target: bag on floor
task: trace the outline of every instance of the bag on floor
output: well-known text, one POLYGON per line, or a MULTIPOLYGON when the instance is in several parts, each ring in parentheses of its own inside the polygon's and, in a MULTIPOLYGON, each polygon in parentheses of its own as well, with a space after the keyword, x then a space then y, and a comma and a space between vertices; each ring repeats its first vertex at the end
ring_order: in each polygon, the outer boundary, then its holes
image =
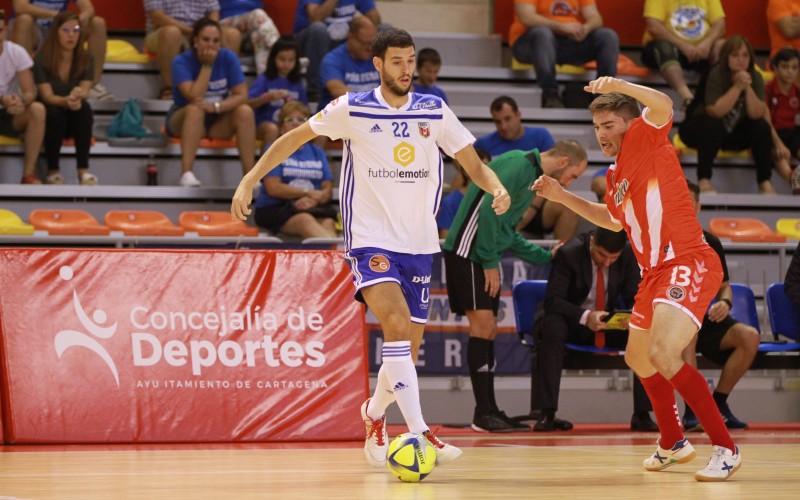
POLYGON ((144 127, 142 111, 139 107, 137 99, 128 99, 123 105, 119 112, 115 114, 107 132, 108 137, 113 138, 129 137, 142 138, 148 134, 148 130, 144 127))

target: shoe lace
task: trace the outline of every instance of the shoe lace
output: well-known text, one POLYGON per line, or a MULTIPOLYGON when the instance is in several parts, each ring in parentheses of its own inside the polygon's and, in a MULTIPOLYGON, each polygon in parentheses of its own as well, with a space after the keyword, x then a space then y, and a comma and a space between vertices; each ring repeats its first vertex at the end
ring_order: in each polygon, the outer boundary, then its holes
POLYGON ((384 437, 385 415, 382 418, 378 420, 374 420, 370 419, 367 422, 368 431, 367 438, 375 438, 378 446, 384 446, 384 437))
POLYGON ((725 461, 729 456, 725 454, 725 448, 717 446, 713 447, 713 451, 708 463, 707 468, 712 469, 722 469, 725 461))
POLYGON ((440 449, 444 448, 444 443, 437 438, 429 429, 428 431, 424 432, 423 435, 434 447, 440 449))

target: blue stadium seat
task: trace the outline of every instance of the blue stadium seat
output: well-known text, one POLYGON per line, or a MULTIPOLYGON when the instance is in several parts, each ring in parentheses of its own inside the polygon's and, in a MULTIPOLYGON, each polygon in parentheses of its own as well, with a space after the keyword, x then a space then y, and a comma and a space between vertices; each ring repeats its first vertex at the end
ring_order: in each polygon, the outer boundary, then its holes
POLYGON ((766 297, 766 301, 771 327, 776 340, 780 340, 780 336, 786 337, 796 341, 784 344, 774 344, 785 348, 781 350, 800 350, 800 334, 798 325, 800 321, 799 314, 796 306, 789 300, 784 291, 784 283, 773 283, 767 288, 766 297))
MULTIPOLYGON (((547 280, 523 280, 514 285, 512 291, 512 302, 513 302, 517 333, 522 344, 530 347, 534 346, 534 330, 535 324, 534 319, 540 303, 544 300, 547 283, 547 280)), ((620 355, 625 353, 618 349, 606 347, 599 349, 593 346, 565 343, 565 347, 571 350, 586 353, 609 355, 620 355)))
MULTIPOLYGON (((730 312, 731 316, 738 321, 749 325, 755 328, 760 332, 759 324, 754 293, 751 288, 746 285, 739 283, 731 283, 733 298, 732 300, 733 306, 730 312)), ((762 341, 757 351, 766 353, 791 351, 800 349, 800 343, 788 343, 784 341, 780 341, 775 333, 775 341, 762 341)), ((793 306, 783 294, 782 284, 780 284, 780 294, 789 306, 793 306)), ((772 318, 772 312, 770 315, 773 331, 776 332, 776 324, 772 318)), ((770 307, 770 292, 768 287, 767 296, 767 306, 770 307)), ((793 333, 796 334, 792 338, 797 339, 796 324, 796 317, 795 320, 793 333)), ((779 305, 781 309, 787 310, 790 308, 779 305)), ((770 288, 774 287, 777 284, 772 284, 770 288)), ((778 300, 775 296, 772 301, 778 300)))

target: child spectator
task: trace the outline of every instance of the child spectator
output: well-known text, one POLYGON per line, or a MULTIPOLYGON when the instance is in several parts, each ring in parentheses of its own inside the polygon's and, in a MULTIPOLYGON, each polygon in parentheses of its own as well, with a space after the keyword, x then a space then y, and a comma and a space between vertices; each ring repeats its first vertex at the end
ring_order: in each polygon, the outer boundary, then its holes
POLYGON ((273 46, 266 63, 266 70, 255 79, 248 92, 249 98, 248 104, 254 109, 257 129, 256 136, 266 146, 271 143, 277 138, 279 131, 278 114, 285 103, 292 101, 299 101, 307 105, 308 101, 305 88, 302 83, 298 59, 299 55, 299 49, 295 40, 288 38, 278 40, 273 46))
POLYGON ((81 31, 78 14, 71 11, 61 11, 54 19, 41 48, 34 61, 34 77, 39 93, 39 100, 44 103, 46 110, 46 128, 44 138, 44 146, 48 169, 45 184, 63 184, 64 180, 60 172, 59 161, 63 138, 68 137, 74 138, 79 183, 83 185, 94 185, 98 183, 97 177, 89 171, 89 152, 92 138, 93 112, 86 100, 93 82, 93 61, 84 47, 85 36, 81 31))
POLYGON ((414 84, 414 92, 422 94, 434 95, 442 99, 445 103, 449 104, 447 97, 444 91, 436 84, 442 64, 441 56, 434 48, 422 48, 417 55, 417 78, 414 84))
MULTIPOLYGON (((765 88, 766 100, 775 132, 788 150, 785 154, 778 150, 779 160, 786 161, 790 158, 800 159, 800 129, 796 124, 796 118, 800 108, 800 90, 795 82, 800 72, 800 56, 794 48, 786 47, 778 51, 772 61, 772 65, 776 76, 771 82, 767 83, 765 88)), ((800 168, 795 167, 791 179, 792 189, 795 194, 800 194, 800 168)))
MULTIPOLYGON (((296 151, 262 179, 260 193, 255 203, 255 219, 257 224, 275 233, 279 232, 303 238, 317 237, 336 238, 335 222, 338 214, 335 204, 331 203, 333 188, 333 177, 324 150, 310 142, 304 144, 296 151)), ((309 109, 301 102, 289 102, 279 110, 280 133, 285 134, 304 124, 309 119, 309 109)))

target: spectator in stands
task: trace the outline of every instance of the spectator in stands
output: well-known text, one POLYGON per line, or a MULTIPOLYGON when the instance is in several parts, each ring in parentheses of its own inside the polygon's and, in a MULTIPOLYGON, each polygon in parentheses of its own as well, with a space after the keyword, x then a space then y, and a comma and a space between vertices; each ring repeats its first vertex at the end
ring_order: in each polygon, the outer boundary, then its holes
MULTIPOLYGON (((514 149, 524 150, 537 149, 543 152, 549 150, 555 142, 548 130, 540 127, 523 126, 521 113, 515 100, 508 96, 499 96, 490 104, 490 113, 497 130, 476 140, 475 148, 486 150, 493 157, 514 149)), ((576 234, 580 217, 560 204, 549 203, 542 198, 534 197, 531 206, 522 216, 518 230, 540 238, 552 231, 555 239, 565 241, 576 234)))
POLYGON ((321 75, 322 90, 318 109, 324 108, 330 101, 343 95, 348 92, 359 92, 373 89, 380 84, 379 74, 375 69, 372 60, 371 44, 377 33, 377 29, 371 20, 365 16, 358 16, 352 20, 346 43, 329 52, 323 59, 320 71, 321 75))
POLYGON ((607 187, 606 175, 608 171, 608 167, 599 169, 591 178, 591 183, 590 187, 591 191, 595 193, 599 202, 603 202, 607 187))
MULTIPOLYGON (((161 82, 160 98, 166 100, 173 100, 173 89, 172 68, 173 62, 180 52, 190 47, 193 34, 193 25, 205 16, 218 22, 220 8, 218 0, 144 0, 144 9, 147 15, 145 45, 146 52, 157 55, 157 61, 161 82)), ((235 40, 237 35, 233 33, 225 36, 225 40, 235 40)), ((232 27, 223 28, 223 34, 237 30, 232 27)))
POLYGON ((766 15, 771 48, 770 51, 770 57, 774 57, 780 49, 789 46, 790 46, 800 51, 800 3, 796 0, 768 0, 766 15))
POLYGON ((278 136, 279 128, 278 114, 285 103, 292 101, 299 101, 307 105, 308 101, 305 88, 302 83, 298 57, 299 53, 297 43, 293 39, 284 38, 277 41, 270 51, 265 71, 257 77, 250 87, 248 93, 249 99, 248 103, 255 111, 256 124, 257 128, 256 137, 263 142, 264 148, 273 142, 278 136))
POLYGON ((422 94, 434 95, 440 98, 444 101, 449 104, 446 94, 436 83, 442 65, 442 61, 439 52, 432 48, 422 48, 417 55, 417 78, 414 84, 414 92, 422 94))
MULTIPOLYGON (((614 232, 601 227, 591 232, 579 234, 567 242, 554 257, 542 310, 536 317, 535 332, 537 347, 536 353, 535 400, 541 408, 540 416, 534 427, 535 431, 548 432, 556 430, 570 430, 573 426, 571 422, 556 418, 565 349, 565 343, 626 348, 628 331, 606 330, 605 320, 610 312, 617 309, 628 310, 632 308, 640 280, 639 268, 624 231, 614 232)), ((635 431, 657 431, 657 426, 650 416, 650 402, 637 377, 634 388, 634 411, 630 427, 635 431)))
MULTIPOLYGON (((20 45, 32 54, 40 48, 45 36, 55 17, 60 12, 65 11, 70 0, 13 0, 13 5, 16 17, 13 22, 12 40, 20 45)), ((87 44, 93 67, 93 77, 88 99, 113 100, 114 96, 107 89, 101 81, 106 56, 107 34, 105 19, 95 15, 95 10, 91 0, 73 0, 78 9, 79 23, 82 31, 85 31, 84 38, 87 44)))
POLYGON ((166 119, 166 131, 171 136, 179 136, 181 140, 181 160, 182 174, 179 185, 198 188, 201 184, 192 170, 200 140, 204 137, 215 139, 229 139, 235 136, 243 172, 247 173, 255 164, 255 120, 252 108, 247 105, 247 88, 238 57, 229 49, 221 48, 222 30, 218 22, 210 18, 202 18, 193 25, 192 48, 178 55, 172 64, 174 103, 168 111, 166 119))
POLYGON ((4 10, 0 10, 0 136, 22 136, 24 145, 24 161, 21 184, 41 184, 40 180, 35 174, 36 163, 41 149, 45 131, 45 107, 36 101, 36 90, 32 73, 33 62, 27 51, 16 43, 6 40, 7 28, 4 10), (13 92, 18 86, 20 93, 13 92))
POLYGON ((298 0, 293 33, 299 43, 301 55, 308 58, 309 62, 306 77, 308 93, 311 101, 318 101, 321 96, 321 89, 324 85, 321 80, 321 66, 324 56, 333 48, 345 42, 350 31, 350 24, 357 15, 361 14, 371 20, 373 24, 381 29, 388 26, 381 23, 381 17, 373 0, 298 0))
POLYGON ((707 72, 711 64, 716 63, 725 36, 725 14, 720 0, 698 0, 682 1, 660 0, 645 0, 644 15, 646 23, 642 61, 646 67, 659 71, 671 88, 677 92, 683 103, 681 109, 686 110, 694 96, 687 84, 684 75, 684 69, 694 70, 703 73, 707 72))
MULTIPOLYGON (((784 279, 784 291, 786 295, 795 306, 797 308, 798 316, 800 316, 800 243, 795 250, 784 279)), ((797 323, 798 332, 800 332, 800 322, 797 323)))
POLYGON ((84 47, 85 36, 82 32, 78 14, 67 10, 57 14, 53 20, 40 50, 34 60, 34 78, 38 87, 39 99, 45 105, 47 125, 44 136, 44 146, 48 172, 44 183, 51 184, 63 184, 64 180, 60 172, 59 160, 63 139, 69 137, 74 139, 79 183, 83 185, 96 185, 99 179, 89 171, 89 152, 92 138, 93 112, 86 100, 93 81, 93 69, 91 59, 84 47))
MULTIPOLYGON (((255 203, 255 222, 273 233, 281 232, 288 235, 298 236, 304 239, 312 237, 333 238, 337 236, 335 224, 338 213, 335 206, 331 203, 333 188, 333 176, 324 151, 313 143, 307 142, 263 178, 260 193, 255 203)), ((286 104, 280 109, 278 118, 282 135, 298 127, 309 119, 309 109, 302 103, 295 101, 286 104)))
MULTIPOLYGON (((469 178, 461 165, 454 159, 454 163, 456 170, 456 174, 451 185, 451 190, 449 194, 443 198, 437 216, 437 226, 440 239, 446 238, 450 227, 458 211, 461 202, 471 182, 469 178)), ((492 160, 486 151, 479 149, 475 149, 478 156, 484 164, 488 164, 492 160)))
POLYGON ((521 62, 534 65, 538 84, 543 90, 543 106, 547 108, 564 108, 559 95, 555 68, 556 64, 582 64, 593 60, 597 60, 597 76, 615 76, 620 47, 618 36, 612 29, 603 27, 603 20, 593 0, 515 0, 515 16, 509 32, 509 42, 514 57, 521 62))
POLYGON ((251 48, 254 54, 257 73, 262 74, 266 69, 267 61, 270 49, 276 41, 280 38, 280 34, 274 22, 264 10, 263 0, 219 0, 221 18, 220 23, 223 27, 223 47, 231 48, 238 55, 242 44, 242 37, 246 38, 246 45, 251 48), (234 30, 225 28, 236 28, 234 30))
POLYGON ((467 350, 467 359, 476 404, 472 424, 473 429, 486 432, 507 432, 529 428, 507 417, 496 405, 494 387, 494 341, 497 334, 497 316, 500 299, 501 280, 499 266, 503 252, 509 250, 517 257, 530 263, 541 264, 549 262, 553 256, 550 252, 524 239, 515 229, 522 214, 530 204, 534 194, 530 189, 533 181, 543 175, 550 177, 567 187, 585 171, 587 163, 585 150, 578 142, 569 140, 557 142, 548 152, 512 150, 492 160, 489 165, 509 191, 511 206, 506 214, 496 217, 491 207, 492 199, 484 196, 478 187, 474 185, 468 188, 442 247, 450 308, 454 313, 467 316, 469 323, 469 338, 467 350))
POLYGON ((758 191, 763 194, 775 194, 776 190, 770 180, 773 165, 772 148, 781 144, 773 144, 772 130, 770 124, 765 118, 767 111, 763 78, 755 69, 753 46, 742 35, 734 35, 725 42, 721 50, 719 61, 701 81, 692 105, 687 110, 687 117, 680 126, 680 137, 686 145, 698 150, 698 184, 701 192, 715 192, 711 183, 712 165, 720 149, 737 150, 751 149, 756 168, 758 191))
MULTIPOLYGON (((719 381, 713 393, 713 398, 728 429, 747 429, 747 423, 741 421, 734 416, 727 403, 728 397, 736 384, 752 364, 758 350, 761 335, 755 328, 737 321, 730 316, 733 298, 724 251, 720 240, 710 232, 703 230, 704 236, 707 242, 719 256, 724 274, 722 283, 717 294, 717 301, 710 306, 703 320, 702 326, 683 352, 683 360, 693 366, 697 367, 696 351, 701 353, 704 357, 723 366, 719 381)), ((702 427, 691 408, 686 404, 683 420, 685 431, 701 431, 702 427)), ((701 210, 699 186, 687 181, 694 204, 697 214, 701 210)))
MULTIPOLYGON (((773 128, 773 133, 777 135, 785 148, 776 147, 776 161, 788 162, 782 169, 785 171, 790 168, 788 164, 791 159, 800 159, 800 129, 796 124, 797 115, 800 110, 800 88, 795 83, 800 73, 800 55, 795 48, 786 47, 779 50, 771 62, 776 77, 765 85, 766 101, 769 111, 773 128)), ((795 167, 791 177, 791 183, 794 194, 800 194, 800 168, 795 167)))

